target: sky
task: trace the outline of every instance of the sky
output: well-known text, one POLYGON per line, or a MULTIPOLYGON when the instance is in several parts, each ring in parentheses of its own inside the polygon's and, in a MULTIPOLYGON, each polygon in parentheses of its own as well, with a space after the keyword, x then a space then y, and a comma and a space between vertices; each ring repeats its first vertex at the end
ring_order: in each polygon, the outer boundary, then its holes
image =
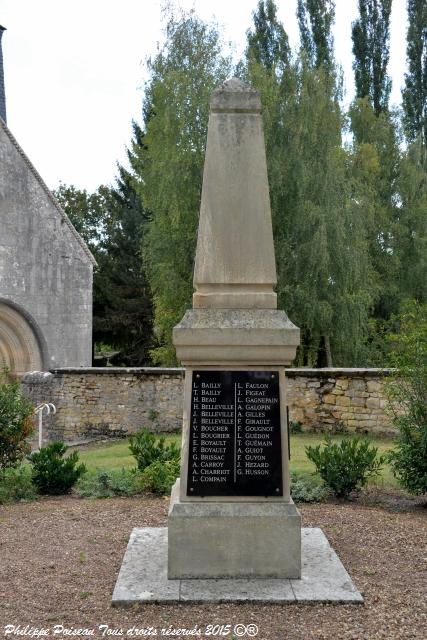
MULTIPOLYGON (((118 162, 126 163, 126 150, 131 138, 131 124, 133 119, 140 123, 144 84, 148 79, 146 60, 155 53, 164 40, 164 0, 0 0, 0 24, 8 29, 3 36, 3 50, 8 126, 49 187, 56 188, 60 182, 93 191, 101 184, 114 184, 118 162)), ((193 7, 202 19, 214 19, 219 23, 225 41, 231 43, 236 61, 244 50, 246 30, 252 26, 252 14, 259 0, 176 0, 174 5, 189 9, 193 7)), ((336 23, 334 29, 336 56, 344 71, 347 103, 353 97, 351 23, 357 16, 357 0, 336 0, 336 23)), ((389 73, 393 82, 391 102, 399 105, 406 57, 406 0, 393 0, 389 73)), ((295 13, 297 0, 276 0, 278 15, 285 27, 292 47, 298 46, 298 31, 295 13)))

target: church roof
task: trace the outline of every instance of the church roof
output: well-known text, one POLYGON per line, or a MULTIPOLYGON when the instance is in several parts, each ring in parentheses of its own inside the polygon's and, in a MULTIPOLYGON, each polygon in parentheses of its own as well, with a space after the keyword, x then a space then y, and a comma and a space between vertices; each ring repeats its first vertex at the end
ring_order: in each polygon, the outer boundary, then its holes
POLYGON ((23 159, 28 168, 44 191, 47 196, 57 210, 64 222, 69 228, 72 234, 83 250, 90 262, 95 266, 97 265, 96 261, 85 242, 75 228, 65 212, 61 207, 59 203, 23 150, 1 117, 0 118, 0 128, 4 130, 5 133, 10 140, 12 144, 17 150, 23 159))

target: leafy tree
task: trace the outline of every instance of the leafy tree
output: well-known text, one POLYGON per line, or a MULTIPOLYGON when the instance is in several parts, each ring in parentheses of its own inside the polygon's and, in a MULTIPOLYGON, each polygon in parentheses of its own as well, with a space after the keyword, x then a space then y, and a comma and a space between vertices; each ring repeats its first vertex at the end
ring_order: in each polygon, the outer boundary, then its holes
POLYGON ((89 193, 86 189, 81 190, 72 185, 67 185, 61 182, 59 186, 53 193, 61 207, 70 219, 75 228, 85 241, 96 258, 102 242, 105 238, 108 214, 106 204, 110 196, 109 188, 102 184, 95 192, 89 193))
MULTIPOLYGON (((132 174, 123 167, 119 167, 119 175, 116 186, 112 189, 109 204, 108 234, 101 254, 98 259, 99 269, 94 281, 94 337, 96 341, 111 345, 120 352, 114 359, 115 363, 127 366, 140 366, 150 362, 149 351, 153 344, 152 315, 153 315, 151 291, 148 283, 141 254, 141 245, 147 228, 148 218, 139 195, 136 190, 132 174)), ((135 135, 139 132, 135 127, 135 135)))
POLYGON ((422 148, 415 142, 407 148, 400 163, 400 169, 396 184, 400 205, 396 207, 395 244, 399 269, 396 275, 395 284, 398 294, 399 302, 410 297, 421 303, 427 302, 427 190, 427 174, 423 165, 422 148))
POLYGON ((389 59, 390 19, 392 0, 359 0, 359 17, 352 25, 353 54, 355 58, 353 68, 355 73, 356 93, 357 98, 363 98, 368 97, 377 115, 383 111, 387 110, 391 86, 391 81, 387 75, 387 67, 389 59))
POLYGON ((332 101, 324 89, 325 71, 303 68, 300 72, 299 90, 296 94, 287 151, 291 160, 285 180, 290 192, 287 207, 282 217, 283 225, 276 238, 279 276, 278 298, 303 331, 299 360, 301 364, 313 365, 322 364, 321 356, 322 350, 328 365, 360 362, 360 347, 364 340, 368 315, 372 300, 371 284, 372 276, 364 223, 364 213, 356 198, 352 197, 352 179, 348 156, 341 144, 342 116, 338 101, 332 101))
POLYGON ((386 388, 393 416, 393 421, 398 429, 396 448, 389 456, 393 472, 402 486, 418 496, 427 492, 427 304, 422 305, 414 301, 407 301, 400 316, 400 331, 391 336, 393 351, 390 358, 390 365, 395 368, 395 372, 386 388))
MULTIPOLYGON (((372 278, 368 257, 362 209, 351 196, 353 180, 348 155, 340 143, 343 118, 339 104, 339 90, 334 67, 320 63, 318 68, 309 62, 304 52, 299 60, 287 61, 287 67, 278 59, 269 67, 257 62, 263 58, 252 53, 253 42, 260 42, 255 30, 250 33, 246 58, 246 77, 261 93, 278 276, 278 303, 302 329, 302 343, 298 353, 298 363, 307 365, 358 362, 366 328, 371 299, 370 287, 372 278), (281 63, 284 70, 280 75, 276 70, 281 63)), ((279 52, 279 47, 267 42, 268 50, 279 52)), ((272 38, 280 32, 278 28, 267 30, 272 38)), ((310 3, 310 10, 320 9, 310 3)), ((333 61, 332 51, 327 61, 333 61)))
POLYGON ((273 0, 259 0, 257 10, 253 12, 253 18, 254 26, 253 31, 248 30, 247 35, 247 39, 248 47, 247 56, 251 61, 256 63, 268 71, 275 71, 281 75, 290 61, 290 48, 287 34, 283 26, 277 18, 277 9, 273 0))
MULTIPOLYGON (((96 258, 99 267, 94 272, 93 295, 93 338, 95 343, 103 342, 118 350, 117 362, 127 366, 140 366, 150 361, 149 350, 152 345, 152 299, 141 259, 140 248, 147 220, 146 214, 130 172, 119 166, 119 174, 116 186, 112 188, 102 186, 92 194, 74 187, 61 184, 55 195, 76 228, 82 235, 96 258)), ((134 131, 135 139, 140 141, 140 131, 135 124, 134 131)))
POLYGON ((145 127, 144 146, 133 150, 135 167, 145 207, 151 212, 143 249, 150 286, 153 293, 155 334, 160 346, 151 352, 154 363, 171 365, 177 362, 171 340, 173 327, 191 304, 193 263, 195 249, 210 96, 213 89, 228 77, 231 69, 230 60, 221 54, 221 45, 216 25, 203 23, 191 12, 175 15, 169 14, 166 30, 166 42, 155 57, 147 63, 151 78, 147 84, 144 107, 145 127))
POLYGON ((334 65, 333 42, 333 37, 331 32, 331 28, 335 18, 335 0, 298 0, 297 13, 302 50, 312 66, 318 68, 323 65, 325 67, 330 68, 334 65))
POLYGON ((381 320, 387 319, 398 310, 399 299, 398 275, 400 266, 396 244, 396 236, 399 219, 398 203, 399 199, 397 182, 400 170, 401 154, 399 148, 397 117, 393 112, 382 112, 377 116, 367 97, 354 100, 349 111, 351 126, 354 136, 354 144, 351 152, 353 177, 358 200, 363 204, 365 223, 369 247, 369 255, 375 275, 375 301, 374 316, 381 320))
POLYGON ((408 0, 408 15, 409 25, 407 35, 407 51, 408 71, 405 75, 405 86, 402 92, 405 130, 409 141, 413 142, 419 137, 423 150, 423 163, 426 167, 427 133, 427 3, 423 0, 408 0))

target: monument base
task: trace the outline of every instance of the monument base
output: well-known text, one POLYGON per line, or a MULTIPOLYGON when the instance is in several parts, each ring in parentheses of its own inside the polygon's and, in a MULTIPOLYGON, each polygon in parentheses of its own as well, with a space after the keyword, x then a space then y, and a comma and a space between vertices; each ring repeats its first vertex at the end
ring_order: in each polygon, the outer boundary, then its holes
POLYGON ((238 503, 219 499, 218 502, 181 502, 179 498, 179 479, 172 489, 171 501, 168 517, 168 579, 230 578, 280 578, 297 579, 301 577, 301 516, 293 502, 271 502, 266 501, 238 503))
POLYGON ((167 576, 167 558, 168 532, 166 528, 136 528, 132 531, 111 601, 113 606, 129 606, 148 603, 170 604, 225 603, 285 604, 298 603, 329 603, 362 604, 363 599, 321 529, 302 529, 302 579, 231 579, 169 580, 167 576))

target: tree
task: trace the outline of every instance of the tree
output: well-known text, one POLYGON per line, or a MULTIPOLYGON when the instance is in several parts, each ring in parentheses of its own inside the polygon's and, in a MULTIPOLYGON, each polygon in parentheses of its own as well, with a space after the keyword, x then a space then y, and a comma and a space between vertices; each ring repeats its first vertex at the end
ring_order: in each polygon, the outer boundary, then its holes
POLYGON ((329 366, 360 363, 369 310, 372 303, 372 274, 366 238, 364 213, 352 191, 353 183, 348 155, 341 145, 342 116, 338 102, 331 100, 324 88, 327 71, 302 67, 293 112, 293 118, 288 120, 291 127, 287 145, 288 162, 286 180, 289 191, 282 227, 277 236, 277 249, 279 277, 278 291, 279 299, 302 330, 302 346, 299 352, 299 362, 310 366, 325 364, 329 366))
POLYGON ((63 210, 70 219, 74 227, 83 238, 96 258, 98 252, 105 237, 106 231, 108 213, 106 204, 110 196, 109 188, 102 184, 95 192, 89 193, 86 189, 81 190, 72 185, 67 185, 60 183, 58 189, 54 190, 53 194, 63 210))
POLYGON ((368 97, 377 115, 388 109, 388 104, 391 87, 391 81, 387 75, 387 67, 389 59, 390 19, 392 0, 359 0, 359 17, 352 25, 353 53, 355 57, 353 68, 355 73, 356 95, 358 99, 368 97))
POLYGON ((290 50, 288 37, 283 26, 277 19, 277 10, 273 0, 259 0, 257 10, 253 12, 254 30, 247 30, 247 40, 248 46, 247 57, 252 63, 256 63, 270 72, 275 72, 282 75, 290 61, 290 50))
POLYGON ((427 492, 427 304, 421 305, 412 300, 405 303, 400 316, 400 331, 389 338, 393 348, 389 364, 396 370, 386 386, 386 390, 390 403, 394 423, 398 430, 395 450, 389 455, 393 472, 402 486, 412 493, 421 495, 427 492))
POLYGON ((154 319, 155 333, 159 346, 152 351, 154 363, 168 365, 177 363, 172 343, 172 329, 191 304, 193 263, 194 259, 210 96, 213 89, 230 75, 231 62, 221 54, 221 45, 217 28, 198 19, 193 12, 176 15, 169 14, 166 30, 166 42, 155 57, 147 63, 150 76, 146 89, 144 107, 145 127, 144 146, 133 150, 135 167, 144 204, 151 214, 142 248, 154 301, 154 319))
MULTIPOLYGON (((147 217, 130 172, 119 166, 119 174, 116 186, 112 188, 101 186, 94 193, 61 184, 55 194, 60 204, 87 243, 96 258, 98 266, 94 273, 93 292, 93 338, 95 343, 104 343, 119 351, 115 361, 127 366, 141 366, 150 362, 149 351, 153 344, 152 323, 152 300, 141 257, 140 248, 147 221, 147 217)), ((141 130, 134 124, 134 143, 141 143, 141 130)))
POLYGON ((427 3, 423 0, 408 0, 408 17, 409 23, 407 35, 407 53, 408 71, 405 75, 405 86, 402 92, 405 130, 409 141, 413 142, 418 138, 423 149, 422 158, 424 167, 426 167, 427 139, 427 3))
POLYGON ((359 200, 363 204, 370 257, 376 277, 376 283, 374 316, 382 320, 390 318, 391 314, 396 313, 399 305, 399 293, 397 282, 400 266, 396 244, 399 219, 398 203, 399 199, 397 183, 400 169, 401 154, 399 148, 397 114, 388 111, 376 114, 368 97, 355 100, 349 110, 351 128, 354 135, 354 143, 351 150, 353 174, 359 200))
POLYGON ((407 148, 400 163, 400 169, 397 181, 397 189, 399 196, 399 204, 396 208, 396 222, 395 237, 396 256, 400 267, 396 279, 396 287, 399 293, 399 301, 409 298, 414 299, 420 303, 427 303, 427 221, 427 174, 423 165, 422 148, 415 142, 407 148))
MULTIPOLYGON (((254 13, 254 30, 250 31, 246 56, 246 78, 261 92, 278 277, 278 303, 302 329, 302 344, 298 352, 298 364, 310 365, 340 363, 359 363, 371 298, 369 289, 371 280, 362 210, 351 196, 352 179, 347 152, 342 148, 341 139, 343 119, 338 100, 339 92, 331 48, 327 57, 328 64, 322 63, 318 52, 319 67, 308 60, 305 50, 298 60, 287 59, 285 64, 277 57, 270 66, 259 63, 265 58, 253 54, 253 44, 262 41, 267 50, 279 53, 280 47, 255 35, 260 17, 254 13)), ((316 43, 326 42, 332 47, 332 42, 326 34, 323 41, 315 28, 316 43)), ((261 29, 273 38, 282 31, 277 28, 261 29)), ((314 16, 320 5, 309 3, 314 16)), ((320 44, 313 45, 313 52, 320 51, 320 44)), ((300 12, 307 5, 300 3, 300 12)))
MULTIPOLYGON (((103 342, 119 350, 119 354, 114 358, 115 362, 126 366, 140 366, 151 363, 149 352, 153 345, 152 311, 152 299, 141 254, 141 246, 147 227, 148 217, 134 185, 132 174, 119 165, 119 174, 116 185, 111 191, 108 207, 109 215, 107 238, 103 244, 103 250, 98 257, 99 269, 94 281, 94 337, 96 342, 103 342)), ((138 137, 139 131, 135 124, 134 133, 138 137)))
POLYGON ((333 37, 331 32, 331 28, 335 18, 335 4, 334 0, 298 0, 297 13, 302 50, 306 56, 309 63, 317 68, 323 65, 325 67, 330 68, 334 65, 333 42, 333 37))

